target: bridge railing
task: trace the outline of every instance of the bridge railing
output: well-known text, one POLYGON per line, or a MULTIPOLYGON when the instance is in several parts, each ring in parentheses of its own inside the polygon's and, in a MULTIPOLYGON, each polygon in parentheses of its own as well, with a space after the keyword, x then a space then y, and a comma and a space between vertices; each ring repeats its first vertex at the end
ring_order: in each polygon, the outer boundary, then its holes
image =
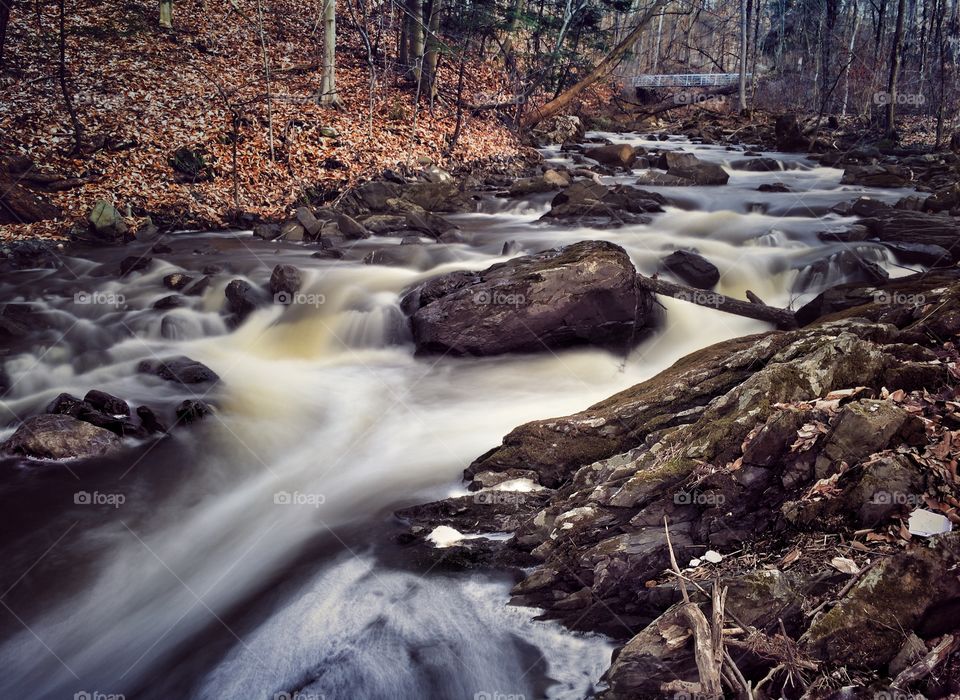
MULTIPOLYGON (((642 75, 632 76, 632 86, 637 87, 718 87, 736 84, 739 80, 739 73, 709 73, 705 74, 642 75)), ((752 74, 747 74, 745 79, 749 82, 752 78, 752 74)))

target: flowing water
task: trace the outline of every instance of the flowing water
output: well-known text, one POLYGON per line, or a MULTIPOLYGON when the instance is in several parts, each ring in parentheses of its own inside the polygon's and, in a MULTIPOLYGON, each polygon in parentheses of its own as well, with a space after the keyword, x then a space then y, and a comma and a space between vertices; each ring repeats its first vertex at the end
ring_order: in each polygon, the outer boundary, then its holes
MULTIPOLYGON (((573 412, 653 375, 683 355, 720 340, 766 329, 765 324, 667 298, 665 326, 625 356, 589 348, 482 359, 416 357, 398 299, 403 288, 430 276, 458 269, 480 269, 517 255, 588 239, 612 240, 626 249, 641 273, 654 273, 661 258, 679 247, 695 248, 722 270, 717 292, 742 299, 749 288, 770 305, 796 305, 844 278, 843 245, 822 243, 815 234, 855 221, 828 212, 833 205, 863 195, 865 189, 839 185, 841 173, 792 155, 774 154, 790 168, 776 173, 733 172, 725 187, 658 188, 672 203, 649 224, 598 230, 539 223, 551 196, 483 200, 477 213, 452 217, 463 230, 463 244, 409 246, 384 237, 358 242, 343 261, 312 259, 310 246, 254 240, 249 234, 183 234, 170 239, 173 252, 124 280, 115 274, 119 258, 146 250, 137 246, 64 259, 64 269, 23 271, 0 280, 0 300, 31 303, 47 328, 8 353, 4 367, 11 387, 0 404, 4 439, 19 418, 35 414, 61 391, 82 395, 92 387, 170 412, 189 392, 135 371, 140 360, 184 354, 211 366, 224 379, 209 395, 217 416, 155 444, 129 442, 119 455, 85 462, 40 466, 10 459, 0 461, 0 510, 3 514, 0 643, 0 697, 38 699, 122 695, 128 698, 585 698, 596 688, 614 647, 603 637, 578 634, 536 619, 537 611, 506 606, 512 579, 492 574, 422 571, 391 542, 399 527, 390 514, 398 507, 463 493, 460 471, 522 421, 573 412), (293 263, 305 273, 297 304, 263 306, 237 329, 228 329, 221 314, 224 285, 238 276, 262 286, 277 262, 293 263), (150 308, 163 295, 162 276, 181 269, 195 274, 211 262, 229 269, 190 307, 160 313, 150 308), (759 193, 759 183, 782 181, 792 193, 759 193), (364 265, 361 258, 377 249, 393 265, 364 265), (84 491, 101 505, 77 502, 84 491)), ((605 134, 613 140, 663 148, 683 148, 723 165, 741 154, 677 139, 655 144, 636 136, 605 134)), ((854 252, 898 275, 908 273, 883 248, 864 242, 854 252)), ((909 192, 883 189, 868 195, 892 202, 909 192)), ((547 149, 547 158, 564 163, 564 154, 547 149)), ((635 176, 604 179, 629 183, 635 176)))

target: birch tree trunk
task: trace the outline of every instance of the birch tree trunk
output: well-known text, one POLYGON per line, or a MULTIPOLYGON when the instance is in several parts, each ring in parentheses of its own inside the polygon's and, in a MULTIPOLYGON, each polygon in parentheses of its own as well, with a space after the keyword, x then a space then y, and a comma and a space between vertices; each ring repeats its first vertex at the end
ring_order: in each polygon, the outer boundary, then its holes
POLYGON ((342 107, 342 103, 339 98, 336 85, 336 7, 335 0, 323 0, 323 20, 324 30, 323 53, 324 57, 321 81, 321 90, 320 101, 322 105, 337 107, 342 107))
POLYGON ((740 0, 740 46, 739 69, 739 108, 742 113, 747 109, 746 97, 746 82, 748 46, 748 34, 747 7, 746 0, 740 0))
POLYGON ((439 45, 440 13, 442 9, 442 0, 432 0, 430 7, 430 14, 428 26, 429 32, 426 43, 426 52, 424 62, 425 81, 427 86, 429 103, 432 110, 437 91, 437 78, 436 74, 439 56, 439 45))

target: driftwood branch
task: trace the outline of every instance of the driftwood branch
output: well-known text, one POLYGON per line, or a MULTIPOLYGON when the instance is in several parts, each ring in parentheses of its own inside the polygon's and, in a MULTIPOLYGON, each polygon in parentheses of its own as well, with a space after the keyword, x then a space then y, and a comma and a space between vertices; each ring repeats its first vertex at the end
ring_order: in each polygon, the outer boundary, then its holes
POLYGON ((768 322, 783 330, 791 330, 797 328, 797 323, 793 312, 787 309, 782 309, 757 303, 730 298, 715 292, 687 287, 660 279, 638 275, 639 283, 655 293, 669 296, 703 306, 717 309, 724 312, 768 322))
POLYGON ((893 686, 899 688, 905 688, 912 683, 922 679, 929 675, 935 669, 946 661, 949 657, 960 645, 960 636, 945 635, 941 641, 921 660, 901 672, 893 682, 893 686))

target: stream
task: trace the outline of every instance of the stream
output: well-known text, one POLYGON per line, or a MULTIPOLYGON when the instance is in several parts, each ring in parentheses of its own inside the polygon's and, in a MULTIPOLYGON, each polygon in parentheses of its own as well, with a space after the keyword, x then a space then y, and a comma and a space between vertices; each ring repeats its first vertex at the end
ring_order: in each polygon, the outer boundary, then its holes
MULTIPOLYGON (((12 434, 17 420, 40 412, 61 391, 82 396, 93 387, 170 413, 190 392, 135 370, 142 360, 183 354, 210 366, 222 379, 209 396, 217 415, 160 442, 128 440, 118 454, 82 462, 41 465, 0 457, 1 558, 0 697, 37 700, 98 697, 235 699, 586 698, 597 690, 614 648, 610 640, 538 620, 536 610, 505 605, 514 579, 507 574, 421 570, 391 540, 400 530, 391 513, 404 506, 464 493, 462 469, 521 422, 575 412, 650 377, 695 349, 768 328, 765 324, 664 297, 665 325, 624 356, 593 348, 490 358, 416 357, 399 300, 402 290, 425 278, 454 270, 482 269, 512 257, 589 239, 609 240, 625 248, 640 273, 653 274, 662 258, 679 248, 694 248, 721 270, 717 293, 743 299, 748 288, 770 305, 794 308, 847 277, 838 256, 851 245, 824 243, 815 234, 855 222, 829 209, 864 195, 891 203, 914 191, 840 185, 842 170, 821 167, 799 155, 769 153, 789 168, 779 172, 730 171, 730 183, 719 187, 647 187, 672 201, 650 224, 600 230, 539 223, 553 194, 514 199, 486 196, 476 213, 450 216, 461 227, 464 243, 407 245, 386 237, 356 241, 341 261, 309 257, 316 247, 255 239, 248 233, 175 234, 165 239, 174 251, 155 258, 148 270, 120 279, 118 261, 148 249, 142 242, 63 259, 61 270, 24 270, 0 278, 0 300, 32 304, 46 324, 7 354, 4 369, 12 386, 0 402, 0 440, 12 434), (225 284, 238 277, 263 286, 278 262, 299 267, 304 287, 294 304, 262 307, 232 331, 221 316, 225 284), (169 293, 160 280, 174 271, 195 274, 213 262, 226 268, 191 306, 160 313, 152 304, 169 293), (790 193, 758 193, 760 183, 784 182, 790 193), (393 265, 361 263, 374 250, 393 265)), ((702 159, 726 165, 743 154, 678 138, 654 143, 638 135, 589 133, 638 146, 689 149, 702 159)), ((862 242, 854 252, 898 277, 910 273, 879 245, 862 242)), ((556 147, 543 150, 548 161, 571 164, 556 147)), ((603 181, 633 183, 637 172, 603 181)))

